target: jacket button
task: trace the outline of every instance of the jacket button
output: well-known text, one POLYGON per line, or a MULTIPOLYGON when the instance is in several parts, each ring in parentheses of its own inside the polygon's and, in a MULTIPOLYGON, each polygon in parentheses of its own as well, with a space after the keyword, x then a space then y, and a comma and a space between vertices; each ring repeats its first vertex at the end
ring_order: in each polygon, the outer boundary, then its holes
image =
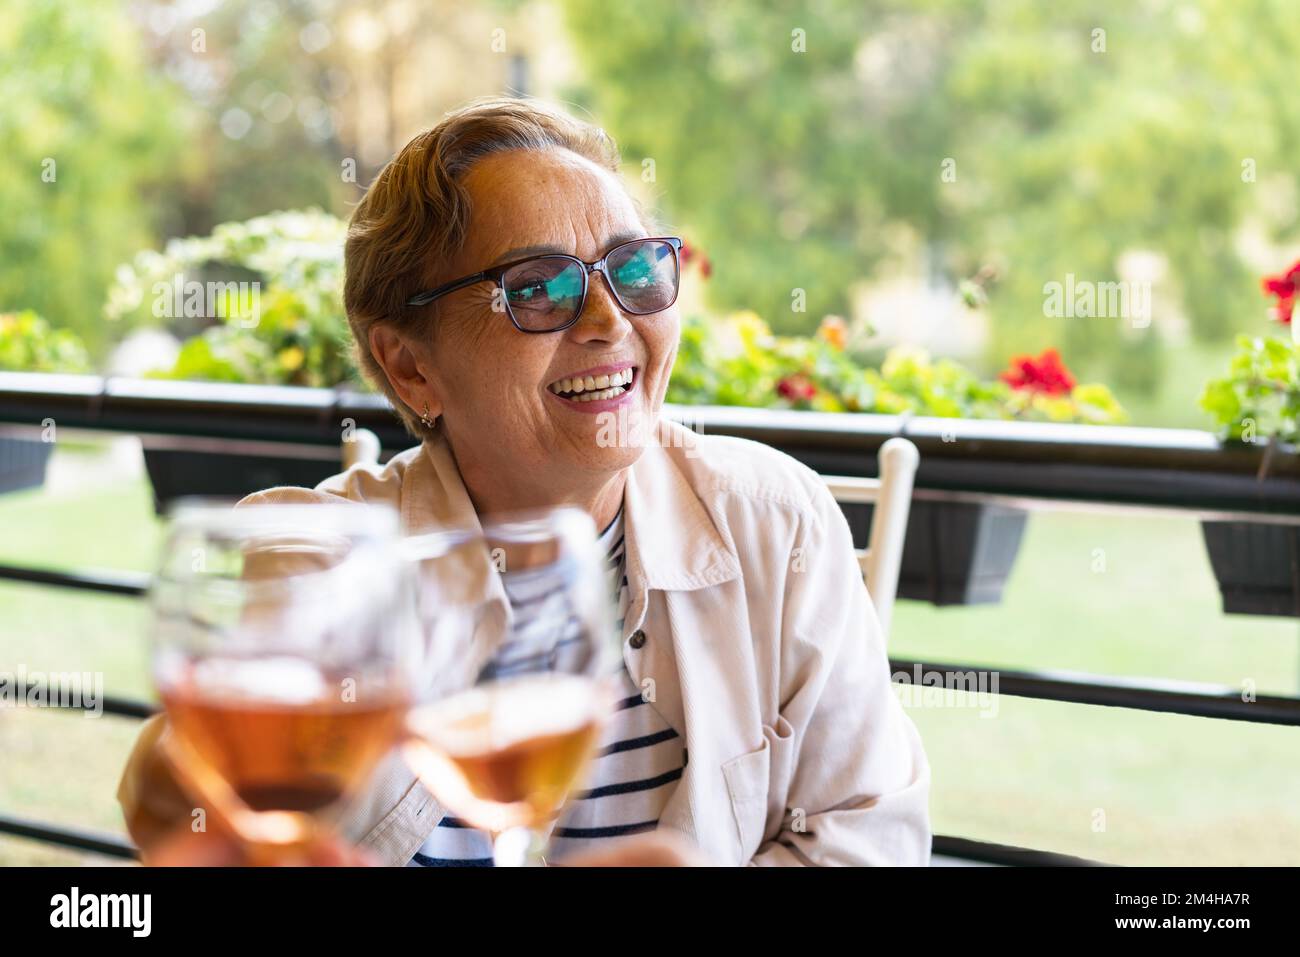
POLYGON ((629 642, 631 647, 636 650, 642 649, 646 642, 646 636, 643 630, 637 629, 632 635, 629 642))

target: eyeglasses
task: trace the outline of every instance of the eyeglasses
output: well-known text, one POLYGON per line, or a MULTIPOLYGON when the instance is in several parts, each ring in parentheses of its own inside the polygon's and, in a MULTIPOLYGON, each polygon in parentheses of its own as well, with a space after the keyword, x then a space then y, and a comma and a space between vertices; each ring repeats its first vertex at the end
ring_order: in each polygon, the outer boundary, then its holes
POLYGON ((572 256, 552 253, 503 264, 416 295, 407 301, 408 306, 422 306, 452 292, 480 282, 491 281, 497 283, 506 312, 516 328, 525 333, 545 333, 565 330, 577 322, 586 303, 590 272, 600 272, 619 307, 631 315, 649 315, 671 307, 677 298, 680 278, 679 254, 683 241, 675 236, 635 239, 615 246, 593 263, 572 256))

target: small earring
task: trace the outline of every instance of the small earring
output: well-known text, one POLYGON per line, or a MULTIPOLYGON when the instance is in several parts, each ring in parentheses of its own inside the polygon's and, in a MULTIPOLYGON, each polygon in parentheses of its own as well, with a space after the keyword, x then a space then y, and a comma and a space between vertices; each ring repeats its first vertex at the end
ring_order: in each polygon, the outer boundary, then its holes
POLYGON ((434 426, 434 421, 430 414, 430 411, 427 402, 425 402, 420 417, 420 421, 425 428, 432 429, 434 426))

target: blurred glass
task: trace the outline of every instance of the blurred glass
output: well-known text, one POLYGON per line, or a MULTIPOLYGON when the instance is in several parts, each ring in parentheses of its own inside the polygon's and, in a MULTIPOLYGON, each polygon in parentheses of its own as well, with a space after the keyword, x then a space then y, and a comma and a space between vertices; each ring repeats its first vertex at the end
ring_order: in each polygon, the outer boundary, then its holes
POLYGON ((426 646, 420 705, 411 714, 403 750, 408 762, 438 799, 458 817, 492 834, 497 866, 533 863, 543 858, 547 835, 569 797, 583 782, 614 699, 611 678, 617 655, 613 654, 611 609, 604 562, 590 517, 575 508, 563 509, 486 521, 481 532, 408 539, 407 553, 421 558, 426 646))
POLYGON ((391 509, 361 505, 255 506, 234 509, 212 504, 184 504, 174 512, 151 598, 154 619, 154 676, 170 722, 162 745, 189 794, 247 845, 254 860, 270 862, 287 849, 305 846, 330 826, 397 739, 410 699, 410 682, 417 644, 410 568, 396 552, 397 516, 391 509))

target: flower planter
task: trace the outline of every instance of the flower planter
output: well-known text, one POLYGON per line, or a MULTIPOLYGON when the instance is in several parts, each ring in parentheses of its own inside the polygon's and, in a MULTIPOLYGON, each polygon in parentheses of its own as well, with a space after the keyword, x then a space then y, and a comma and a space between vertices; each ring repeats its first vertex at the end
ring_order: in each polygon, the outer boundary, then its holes
MULTIPOLYGON (((1028 515, 1025 511, 990 505, 950 502, 914 501, 910 511, 898 586, 898 597, 945 605, 995 604, 1001 601, 1004 586, 1014 566, 1028 515)), ((858 547, 866 546, 871 520, 871 505, 846 505, 842 506, 858 547)))
POLYGON ((54 447, 53 443, 32 439, 0 437, 0 493, 38 487, 43 484, 48 461, 54 447))
POLYGON ((1225 613, 1300 617, 1300 527, 1238 522, 1202 522, 1202 530, 1210 562, 1218 582, 1225 613))
POLYGON ((342 467, 335 451, 322 448, 322 458, 304 458, 175 449, 154 448, 144 451, 146 469, 153 487, 156 511, 161 514, 174 500, 188 496, 199 496, 237 499, 253 492, 281 485, 312 487, 324 479, 341 471, 342 467))

